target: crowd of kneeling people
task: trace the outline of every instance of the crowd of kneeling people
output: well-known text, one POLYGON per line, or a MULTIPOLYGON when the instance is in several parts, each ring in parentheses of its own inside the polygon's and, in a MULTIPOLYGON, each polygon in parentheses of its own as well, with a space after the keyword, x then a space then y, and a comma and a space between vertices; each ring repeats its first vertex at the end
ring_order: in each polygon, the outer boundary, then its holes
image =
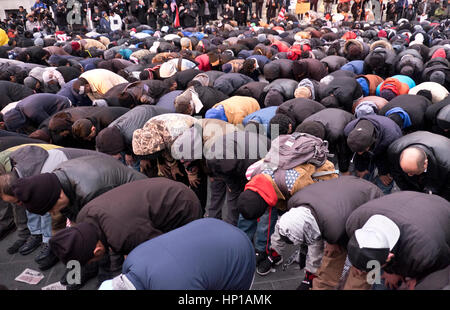
POLYGON ((99 289, 250 289, 256 273, 263 277, 287 260, 287 249, 297 248, 305 275, 297 289, 440 289, 449 287, 450 263, 450 27, 450 20, 440 23, 399 21, 394 23, 341 22, 336 24, 319 19, 312 24, 285 22, 258 27, 233 27, 228 24, 209 24, 205 27, 154 31, 147 26, 109 34, 87 33, 56 34, 36 39, 33 47, 2 49, 0 61, 0 232, 2 239, 15 229, 17 238, 7 253, 27 255, 40 248, 34 260, 41 271, 74 260, 82 265, 81 284, 67 280, 68 268, 60 280, 69 289, 80 289, 88 280, 98 276, 99 289), (367 277, 375 261, 381 268, 381 283, 372 283, 367 277))

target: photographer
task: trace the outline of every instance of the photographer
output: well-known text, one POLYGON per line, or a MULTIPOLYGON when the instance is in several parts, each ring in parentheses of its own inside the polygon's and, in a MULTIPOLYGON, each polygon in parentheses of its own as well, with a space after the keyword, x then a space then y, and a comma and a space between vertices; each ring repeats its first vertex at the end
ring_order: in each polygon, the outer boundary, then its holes
POLYGON ((59 30, 62 31, 66 30, 67 26, 67 8, 63 0, 58 0, 57 3, 55 15, 56 19, 56 23, 58 27, 59 30))
POLYGON ((148 19, 148 24, 152 29, 156 29, 157 27, 157 22, 158 16, 156 10, 151 5, 147 11, 148 19))
POLYGON ((131 12, 133 16, 137 17, 137 18, 139 22, 140 23, 144 25, 147 24, 147 19, 146 12, 148 8, 148 4, 147 1, 143 0, 137 0, 139 1, 134 1, 131 7, 131 12))

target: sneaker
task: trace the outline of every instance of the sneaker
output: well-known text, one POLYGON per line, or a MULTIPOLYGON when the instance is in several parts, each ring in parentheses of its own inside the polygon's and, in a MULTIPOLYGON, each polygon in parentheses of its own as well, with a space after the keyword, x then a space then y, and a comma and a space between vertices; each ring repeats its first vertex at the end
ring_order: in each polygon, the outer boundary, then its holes
POLYGON ((267 253, 264 251, 260 251, 256 250, 255 252, 256 260, 256 266, 257 266, 263 261, 267 258, 267 253))
POLYGON ((27 255, 31 253, 35 250, 41 245, 42 241, 42 235, 30 235, 23 246, 19 249, 19 253, 23 255, 27 255))
POLYGON ((50 249, 50 247, 48 243, 44 243, 42 248, 40 252, 36 257, 35 260, 38 264, 38 268, 43 271, 49 269, 59 262, 59 260, 53 253, 50 249))
POLYGON ((312 289, 313 280, 316 276, 313 274, 307 271, 305 272, 305 276, 303 280, 300 284, 296 289, 297 290, 308 290, 312 289))
POLYGON ((14 242, 12 246, 10 246, 7 250, 8 254, 12 254, 10 255, 17 253, 22 246, 26 243, 27 239, 19 239, 14 242))
POLYGON ((272 267, 282 264, 283 260, 282 256, 277 253, 276 251, 272 250, 270 250, 270 255, 267 255, 266 259, 260 262, 260 263, 257 268, 257 273, 262 276, 269 274, 271 271, 272 267))

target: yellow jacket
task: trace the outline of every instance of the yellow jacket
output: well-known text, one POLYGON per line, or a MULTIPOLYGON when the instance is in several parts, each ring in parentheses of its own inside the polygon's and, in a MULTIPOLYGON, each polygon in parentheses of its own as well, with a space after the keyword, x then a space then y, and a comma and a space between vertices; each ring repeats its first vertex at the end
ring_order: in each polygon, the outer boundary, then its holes
POLYGON ((94 99, 102 99, 106 92, 116 85, 124 83, 128 83, 128 81, 119 75, 111 71, 104 69, 94 69, 85 72, 79 76, 87 80, 89 84, 93 94, 88 94, 91 100, 94 99))
POLYGON ((260 107, 257 100, 251 97, 241 96, 234 96, 220 102, 213 106, 213 108, 219 105, 222 105, 229 123, 236 125, 241 124, 244 118, 248 115, 260 109, 260 107))

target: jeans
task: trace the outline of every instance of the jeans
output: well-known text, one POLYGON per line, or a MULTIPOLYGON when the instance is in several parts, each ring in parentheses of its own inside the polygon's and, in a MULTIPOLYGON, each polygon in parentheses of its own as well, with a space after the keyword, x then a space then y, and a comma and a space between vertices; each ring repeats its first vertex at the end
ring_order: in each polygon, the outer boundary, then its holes
POLYGON ((52 235, 52 219, 50 214, 48 213, 42 216, 26 211, 28 219, 28 227, 32 235, 38 235, 42 234, 43 238, 43 243, 48 243, 52 235))
POLYGON ((369 173, 367 174, 363 177, 364 179, 373 183, 379 187, 382 191, 384 195, 390 194, 392 190, 394 183, 393 181, 387 186, 384 185, 379 178, 379 175, 376 175, 375 172, 375 166, 371 164, 369 167, 369 173))
POLYGON ((269 208, 259 219, 259 223, 257 220, 248 220, 244 218, 241 214, 239 215, 238 228, 245 232, 249 238, 253 242, 254 239, 254 246, 257 251, 262 252, 267 251, 270 247, 270 237, 273 233, 276 222, 277 222, 278 216, 276 208, 272 208, 272 212, 269 212, 269 208), (270 230, 268 235, 269 221, 270 216, 270 230))

